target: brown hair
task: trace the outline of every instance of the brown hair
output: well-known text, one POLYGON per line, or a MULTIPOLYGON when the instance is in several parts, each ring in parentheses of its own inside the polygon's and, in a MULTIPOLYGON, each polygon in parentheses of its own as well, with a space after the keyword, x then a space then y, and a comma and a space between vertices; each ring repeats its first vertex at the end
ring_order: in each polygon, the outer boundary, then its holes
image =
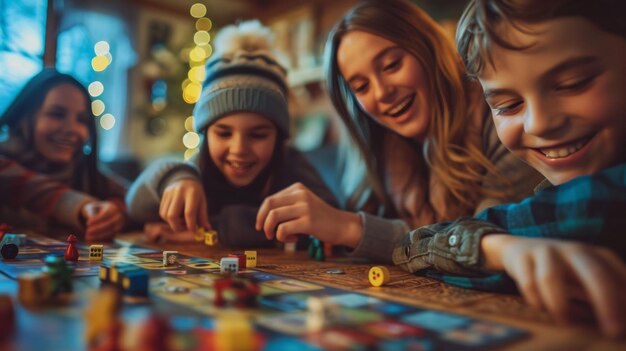
POLYGON ((498 33, 498 26, 504 22, 509 23, 522 32, 529 32, 520 25, 524 23, 535 23, 561 17, 581 16, 607 32, 626 37, 626 22, 623 17, 626 10, 626 2, 622 0, 548 0, 470 0, 459 22, 456 38, 457 48, 471 77, 476 77, 481 73, 486 61, 493 66, 492 58, 489 53, 489 47, 494 43, 504 48, 512 50, 524 50, 530 46, 515 46, 498 33))
POLYGON ((477 113, 486 113, 484 102, 477 87, 465 78, 465 71, 450 39, 439 25, 417 6, 402 0, 379 1, 369 0, 360 3, 350 10, 329 34, 324 57, 328 92, 350 136, 350 141, 364 164, 356 190, 348 200, 346 207, 350 209, 362 209, 388 216, 397 215, 413 225, 428 224, 438 220, 473 214, 477 204, 485 196, 503 197, 480 186, 485 171, 497 173, 494 165, 482 154, 480 132, 467 127, 477 113), (337 50, 344 35, 353 30, 365 31, 387 39, 404 48, 418 60, 426 73, 430 92, 428 97, 431 120, 427 140, 421 148, 416 148, 411 141, 378 124, 361 109, 348 84, 341 75, 337 62, 337 50), (390 191, 387 184, 394 161, 410 169, 401 191, 390 191), (431 177, 443 185, 444 213, 437 213, 430 202, 430 182, 431 177), (400 157, 389 148, 390 143, 402 148, 405 156, 400 157))

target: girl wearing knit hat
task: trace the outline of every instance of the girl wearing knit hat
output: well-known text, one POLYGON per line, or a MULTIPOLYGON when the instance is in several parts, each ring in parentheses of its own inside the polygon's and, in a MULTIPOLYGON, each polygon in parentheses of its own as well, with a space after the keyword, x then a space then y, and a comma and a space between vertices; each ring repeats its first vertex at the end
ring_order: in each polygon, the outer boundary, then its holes
POLYGON ((0 169, 0 193, 9 197, 0 208, 0 222, 12 223, 17 226, 43 231, 59 227, 65 230, 69 227, 73 230, 86 230, 86 240, 97 241, 109 239, 123 228, 126 221, 124 202, 125 188, 110 176, 106 176, 97 168, 97 137, 95 119, 91 111, 89 94, 83 85, 71 76, 57 72, 54 68, 45 68, 31 79, 0 118, 0 125, 7 133, 7 138, 0 143, 0 160, 3 165, 0 169))
POLYGON ((141 223, 164 219, 172 230, 156 225, 157 231, 147 230, 149 236, 177 240, 190 240, 198 227, 218 229, 220 242, 230 245, 259 245, 268 243, 263 234, 255 230, 254 225, 258 207, 265 197, 295 183, 305 184, 331 205, 335 205, 335 199, 315 171, 299 152, 285 145, 289 135, 288 90, 286 82, 286 71, 277 61, 271 45, 272 33, 257 21, 250 21, 222 29, 215 39, 216 54, 206 63, 206 77, 201 95, 194 109, 195 130, 202 135, 201 149, 193 164, 167 160, 158 161, 143 172, 130 189, 126 200, 131 217, 141 223))

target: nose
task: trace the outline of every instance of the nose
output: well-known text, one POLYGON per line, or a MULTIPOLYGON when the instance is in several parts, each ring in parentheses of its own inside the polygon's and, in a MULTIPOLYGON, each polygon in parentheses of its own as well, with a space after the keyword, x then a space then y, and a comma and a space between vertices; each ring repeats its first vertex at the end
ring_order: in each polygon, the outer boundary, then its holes
POLYGON ((229 149, 230 153, 239 155, 246 154, 248 149, 248 144, 246 138, 241 134, 237 133, 231 138, 230 147, 229 149))
POLYGON ((554 136, 566 126, 568 121, 567 115, 556 106, 554 101, 542 98, 533 101, 529 101, 524 118, 524 130, 526 134, 541 137, 547 137, 554 136))
POLYGON ((392 100, 395 90, 394 85, 387 82, 381 77, 378 77, 373 80, 373 85, 375 97, 377 101, 384 102, 388 102, 392 100))

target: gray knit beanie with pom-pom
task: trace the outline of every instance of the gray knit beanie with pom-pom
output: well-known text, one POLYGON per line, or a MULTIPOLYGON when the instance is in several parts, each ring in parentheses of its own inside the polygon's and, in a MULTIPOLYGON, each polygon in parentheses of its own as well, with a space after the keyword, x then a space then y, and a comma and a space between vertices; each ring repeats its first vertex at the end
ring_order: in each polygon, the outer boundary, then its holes
POLYGON ((272 32, 258 21, 255 20, 225 27, 219 32, 214 41, 216 51, 212 58, 206 63, 206 78, 203 84, 202 91, 193 111, 196 132, 204 132, 209 126, 220 118, 235 112, 256 112, 274 122, 278 129, 287 138, 289 134, 289 119, 287 98, 288 94, 285 68, 279 64, 272 50, 272 32))

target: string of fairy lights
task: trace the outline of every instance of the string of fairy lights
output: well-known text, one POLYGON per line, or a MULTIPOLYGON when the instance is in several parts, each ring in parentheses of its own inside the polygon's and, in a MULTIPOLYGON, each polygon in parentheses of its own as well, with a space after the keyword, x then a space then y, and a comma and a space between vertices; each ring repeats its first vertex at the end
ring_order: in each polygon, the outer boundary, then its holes
MULTIPOLYGON (((99 80, 95 80, 88 85, 88 93, 92 96, 93 100, 91 104, 92 112, 95 117, 100 117, 99 122, 101 127, 105 130, 109 130, 115 125, 116 119, 111 113, 104 113, 106 110, 106 105, 99 97, 104 93, 104 86, 99 80)), ((94 50, 95 56, 92 58, 91 63, 92 69, 96 72, 104 72, 111 63, 113 58, 110 52, 110 44, 106 41, 99 41, 94 46, 94 50)))
MULTIPOLYGON (((207 9, 205 5, 200 3, 195 3, 190 8, 190 14, 195 20, 195 27, 196 31, 193 37, 194 47, 183 53, 184 59, 189 62, 189 68, 187 77, 182 83, 182 98, 188 104, 195 104, 198 100, 201 94, 202 88, 202 83, 205 78, 205 62, 211 55, 213 51, 211 44, 211 36, 209 32, 212 27, 212 21, 206 17, 207 9)), ((183 159, 187 160, 197 153, 200 141, 200 138, 194 129, 194 115, 185 118, 184 127, 186 131, 182 139, 183 144, 186 148, 183 159)))

